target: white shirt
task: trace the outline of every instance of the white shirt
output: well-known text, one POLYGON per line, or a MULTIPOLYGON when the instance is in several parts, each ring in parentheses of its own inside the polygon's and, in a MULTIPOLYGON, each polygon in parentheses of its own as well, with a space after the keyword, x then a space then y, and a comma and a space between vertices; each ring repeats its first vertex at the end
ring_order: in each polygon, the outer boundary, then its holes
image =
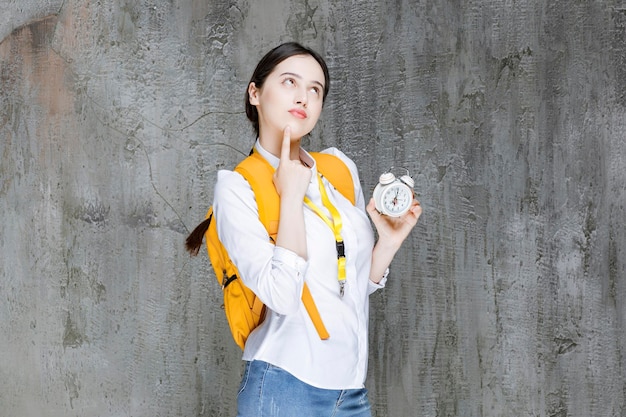
MULTIPOLYGON (((285 370, 309 385, 326 389, 350 389, 363 387, 367 371, 369 295, 386 284, 386 275, 378 285, 369 280, 374 238, 355 164, 336 148, 323 151, 337 156, 345 162, 351 172, 355 190, 356 202, 355 206, 324 179, 323 183, 331 202, 339 211, 343 225, 341 234, 344 240, 346 259, 346 281, 344 297, 340 297, 337 275, 337 256, 333 231, 305 204, 304 218, 307 235, 307 260, 286 249, 275 246, 269 242, 266 230, 258 217, 258 211, 253 191, 241 175, 233 171, 219 170, 214 195, 214 213, 219 237, 239 271, 243 281, 268 307, 266 318, 250 335, 246 342, 242 359, 266 361, 285 370), (331 338, 321 340, 300 298, 305 280, 331 338)), ((318 185, 317 168, 314 164, 311 181, 306 194, 316 205, 324 210, 318 185)), ((257 141, 256 150, 276 168, 280 160, 263 149, 257 141)), ((301 149, 302 157, 312 161, 311 156, 301 149)))

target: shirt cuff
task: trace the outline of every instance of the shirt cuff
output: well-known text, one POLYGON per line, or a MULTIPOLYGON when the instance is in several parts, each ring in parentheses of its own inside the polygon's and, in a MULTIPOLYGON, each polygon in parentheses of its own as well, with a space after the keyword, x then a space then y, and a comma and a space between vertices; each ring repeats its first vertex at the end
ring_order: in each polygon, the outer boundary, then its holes
POLYGON ((376 283, 370 280, 369 285, 370 283, 370 287, 374 290, 381 289, 385 287, 390 270, 391 269, 387 268, 384 273, 382 278, 381 279, 378 283, 376 283))

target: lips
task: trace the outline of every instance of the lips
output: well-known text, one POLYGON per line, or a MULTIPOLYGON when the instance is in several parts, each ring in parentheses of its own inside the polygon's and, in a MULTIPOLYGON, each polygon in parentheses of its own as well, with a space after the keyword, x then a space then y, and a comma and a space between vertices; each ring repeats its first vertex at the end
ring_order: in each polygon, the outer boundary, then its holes
POLYGON ((288 111, 291 114, 295 117, 301 119, 305 119, 307 118, 307 114, 304 110, 300 109, 292 109, 288 111))

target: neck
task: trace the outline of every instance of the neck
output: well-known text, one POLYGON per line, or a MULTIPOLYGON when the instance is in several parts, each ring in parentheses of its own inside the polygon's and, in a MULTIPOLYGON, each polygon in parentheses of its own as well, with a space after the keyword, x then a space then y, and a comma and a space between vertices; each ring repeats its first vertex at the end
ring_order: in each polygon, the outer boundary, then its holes
MULTIPOLYGON (((259 141, 262 147, 273 155, 280 159, 281 153, 282 142, 283 138, 282 135, 272 138, 268 138, 261 133, 259 136, 259 141)), ((290 160, 298 160, 300 156, 300 150, 301 138, 291 138, 290 153, 290 160)))

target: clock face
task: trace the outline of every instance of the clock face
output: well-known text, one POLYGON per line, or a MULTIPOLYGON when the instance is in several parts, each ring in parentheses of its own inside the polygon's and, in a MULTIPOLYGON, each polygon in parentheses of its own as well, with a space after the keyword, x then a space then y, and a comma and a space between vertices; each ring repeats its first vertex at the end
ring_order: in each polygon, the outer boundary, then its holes
POLYGON ((391 216, 401 216, 410 208, 413 198, 412 190, 404 184, 400 183, 396 183, 391 185, 385 189, 381 197, 382 203, 382 208, 384 213, 391 216))

